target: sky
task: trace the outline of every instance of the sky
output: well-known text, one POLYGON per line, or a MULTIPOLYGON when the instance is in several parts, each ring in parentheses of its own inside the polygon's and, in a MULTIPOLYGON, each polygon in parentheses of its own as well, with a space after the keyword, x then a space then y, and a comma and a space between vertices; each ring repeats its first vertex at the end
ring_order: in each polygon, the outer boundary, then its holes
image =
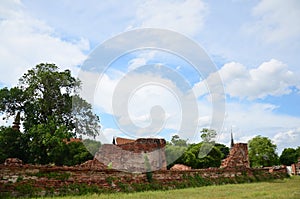
POLYGON ((141 49, 124 54, 111 62, 107 70, 100 77, 94 74, 85 74, 89 78, 97 80, 94 98, 91 102, 95 111, 100 117, 102 127, 99 139, 104 142, 111 142, 113 136, 122 136, 131 138, 144 137, 163 137, 168 140, 175 134, 192 142, 200 141, 200 129, 210 127, 213 116, 214 96, 211 89, 216 76, 220 76, 225 94, 225 109, 222 124, 222 128, 218 129, 217 141, 229 145, 231 130, 236 142, 246 142, 258 135, 267 136, 276 144, 278 153, 288 147, 296 147, 300 145, 300 61, 299 57, 300 47, 300 2, 296 0, 255 0, 207 1, 203 0, 147 1, 102 1, 90 0, 85 2, 77 0, 73 1, 65 0, 59 1, 1 0, 0 8, 0 88, 16 86, 20 77, 29 69, 42 62, 55 63, 62 70, 71 69, 73 76, 83 74, 83 66, 99 46, 118 35, 141 28, 167 29, 182 35, 201 46, 207 56, 214 64, 216 70, 208 74, 199 73, 189 62, 179 55, 160 49, 141 49), (114 108, 117 101, 113 100, 122 81, 129 77, 137 81, 150 79, 152 83, 147 82, 129 93, 127 101, 128 117, 121 117, 114 108), (191 91, 196 100, 197 123, 195 132, 178 132, 186 111, 182 102, 187 99, 191 91), (157 118, 166 119, 162 128, 151 133, 139 132, 129 132, 121 125, 130 122, 142 129, 156 122, 161 122, 157 118), (168 67, 173 75, 171 81, 166 71, 168 67), (161 112, 166 117, 160 118, 161 112), (150 67, 152 71, 145 71, 150 67), (187 87, 179 79, 186 83, 187 87))

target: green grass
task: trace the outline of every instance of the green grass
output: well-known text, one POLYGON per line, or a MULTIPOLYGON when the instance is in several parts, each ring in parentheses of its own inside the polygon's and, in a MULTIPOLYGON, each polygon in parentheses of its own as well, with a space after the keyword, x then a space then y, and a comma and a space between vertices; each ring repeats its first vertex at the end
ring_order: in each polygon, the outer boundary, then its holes
POLYGON ((228 198, 233 199, 248 198, 279 199, 300 199, 300 176, 296 176, 294 177, 282 180, 276 180, 269 182, 265 182, 242 184, 232 184, 215 186, 211 186, 195 188, 191 188, 175 190, 165 191, 152 191, 133 193, 125 194, 127 193, 103 194, 97 195, 97 194, 81 196, 77 196, 55 197, 55 199, 67 199, 71 198, 98 199, 106 198, 113 199, 137 199, 142 198, 157 199, 161 199, 165 198, 170 199, 176 198, 191 199, 207 198, 224 199, 228 198))

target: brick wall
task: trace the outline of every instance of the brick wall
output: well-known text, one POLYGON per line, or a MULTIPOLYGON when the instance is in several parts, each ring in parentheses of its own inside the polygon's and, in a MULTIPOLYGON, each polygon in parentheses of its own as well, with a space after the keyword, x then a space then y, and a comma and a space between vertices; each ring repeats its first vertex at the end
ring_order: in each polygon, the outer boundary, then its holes
MULTIPOLYGON (((103 190, 113 190, 120 191, 120 187, 118 187, 120 183, 130 185, 134 183, 137 184, 149 183, 146 173, 131 173, 108 169, 92 169, 77 167, 36 166, 32 165, 9 166, 2 164, 0 167, 0 193, 8 192, 13 193, 17 191, 17 186, 29 184, 33 187, 45 192, 47 190, 57 191, 67 186, 74 184, 83 184, 91 186, 96 186, 103 190)), ((161 186, 168 185, 175 183, 186 182, 188 176, 193 177, 200 176, 204 179, 209 179, 213 182, 219 182, 217 181, 227 179, 231 182, 235 182, 239 179, 246 179, 246 183, 251 178, 255 180, 258 174, 262 179, 273 178, 282 178, 286 173, 286 168, 282 167, 273 169, 270 174, 269 169, 252 169, 243 167, 238 169, 234 168, 219 169, 219 168, 182 171, 161 170, 153 172, 152 175, 153 180, 161 186)))
POLYGON ((95 158, 96 159, 105 165, 111 165, 112 168, 118 170, 132 172, 142 172, 160 170, 166 170, 166 164, 165 149, 166 141, 163 139, 141 138, 133 142, 122 144, 114 145, 110 144, 106 144, 102 145, 98 152, 96 153, 95 158), (151 168, 147 168, 147 160, 149 163, 151 168))

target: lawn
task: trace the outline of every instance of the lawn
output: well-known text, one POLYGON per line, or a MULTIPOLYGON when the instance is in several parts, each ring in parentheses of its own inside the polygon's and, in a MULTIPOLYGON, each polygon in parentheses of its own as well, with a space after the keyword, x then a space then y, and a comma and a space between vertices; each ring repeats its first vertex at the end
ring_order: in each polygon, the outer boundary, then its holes
POLYGON ((174 190, 166 191, 152 191, 133 193, 126 194, 126 193, 107 194, 78 196, 57 197, 56 199, 80 198, 89 199, 109 198, 110 199, 129 199, 150 198, 156 199, 169 198, 167 199, 180 198, 187 199, 212 198, 223 199, 228 198, 232 199, 243 198, 267 198, 274 199, 278 198, 291 199, 300 199, 300 176, 296 176, 291 178, 282 180, 275 180, 271 182, 265 182, 242 184, 233 184, 192 188, 174 190))

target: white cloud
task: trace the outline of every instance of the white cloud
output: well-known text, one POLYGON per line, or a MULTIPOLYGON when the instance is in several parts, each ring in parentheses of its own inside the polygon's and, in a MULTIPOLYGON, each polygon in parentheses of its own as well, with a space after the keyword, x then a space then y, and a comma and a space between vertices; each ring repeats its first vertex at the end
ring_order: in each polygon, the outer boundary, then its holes
MULTIPOLYGON (((126 99, 118 100, 123 103, 126 103, 121 105, 124 108, 128 109, 128 111, 130 118, 126 116, 121 116, 119 120, 122 124, 120 125, 127 125, 130 120, 136 125, 142 127, 148 126, 152 121, 150 114, 152 108, 156 106, 160 106, 164 109, 166 118, 166 128, 178 129, 180 122, 180 103, 174 94, 174 90, 178 90, 174 84, 170 81, 166 79, 148 74, 137 74, 130 77, 130 81, 137 84, 141 80, 152 80, 147 83, 148 84, 136 85, 135 90, 128 91, 123 89, 120 91, 125 93, 118 94, 126 97, 130 91, 130 94, 130 98, 126 99)), ((96 100, 94 102, 96 107, 100 108, 104 112, 114 115, 115 117, 119 117, 118 113, 115 113, 113 107, 113 98, 116 91, 116 88, 120 82, 121 79, 125 74, 113 77, 109 76, 108 74, 104 74, 99 82, 98 86, 97 91, 95 95, 96 100)), ((114 107, 116 112, 116 107, 114 107)))
POLYGON ((144 52, 140 52, 139 50, 136 54, 135 52, 136 55, 137 53, 136 58, 133 59, 128 62, 128 71, 133 70, 141 66, 142 66, 146 65, 149 60, 153 59, 156 54, 156 51, 152 50, 154 51, 144 52))
POLYGON ((274 143, 276 144, 279 150, 280 151, 281 151, 285 148, 289 147, 290 148, 295 148, 299 146, 300 146, 300 128, 295 128, 287 131, 278 132, 273 138, 274 143))
MULTIPOLYGON (((224 85, 226 94, 232 97, 242 98, 240 99, 246 98, 251 100, 256 99, 262 99, 268 96, 280 96, 292 93, 292 87, 299 87, 300 83, 299 79, 296 73, 293 72, 288 69, 287 65, 275 59, 271 59, 270 61, 263 63, 256 68, 248 69, 243 65, 239 63, 233 62, 225 64, 218 72, 223 80, 224 85)), ((197 83, 194 88, 197 92, 198 96, 206 94, 206 89, 205 81, 200 81, 202 82, 197 83)), ((214 81, 214 76, 217 74, 211 74, 206 81, 214 81)))
POLYGON ((133 70, 137 68, 146 64, 147 60, 144 58, 138 57, 140 58, 135 58, 131 60, 128 64, 129 64, 128 70, 133 70))
POLYGON ((120 130, 111 128, 105 128, 101 130, 100 135, 96 137, 96 140, 100 141, 102 143, 107 143, 111 144, 113 140, 113 138, 114 136, 119 137, 125 137, 127 136, 123 134, 120 130))
POLYGON ((73 41, 65 41, 55 35, 55 30, 43 22, 30 16, 30 14, 26 13, 20 1, 6 1, 0 5, 0 30, 1 28, 0 37, 0 41, 1 45, 0 48, 1 64, 0 69, 1 71, 0 76, 1 82, 5 85, 9 86, 17 83, 17 79, 20 78, 23 73, 30 68, 41 62, 55 63, 63 69, 72 68, 81 63, 86 57, 82 51, 89 49, 89 42, 85 39, 81 39, 73 41))
MULTIPOLYGON (((287 133, 280 133, 283 132, 289 132, 294 129, 299 129, 300 119, 299 117, 295 117, 278 113, 275 111, 277 107, 271 104, 250 102, 246 103, 238 102, 227 102, 227 106, 226 110, 227 112, 225 120, 223 132, 222 131, 219 141, 223 143, 230 143, 230 134, 231 128, 233 133, 235 142, 248 142, 252 138, 258 135, 266 136, 271 139, 274 143, 278 145, 278 149, 279 153, 283 148, 290 146, 299 145, 299 136, 294 137, 284 135, 287 133), (282 139, 283 135, 286 138, 282 139)), ((292 133, 293 135, 298 134, 296 133, 292 133)))
POLYGON ((247 26, 247 30, 252 34, 257 34, 262 36, 262 40, 269 42, 281 42, 285 40, 289 40, 295 38, 299 38, 300 30, 299 22, 300 14, 300 4, 298 0, 290 0, 286 1, 276 0, 261 0, 258 4, 253 10, 253 15, 258 18, 254 23, 247 26))
POLYGON ((150 1, 141 2, 137 9, 136 14, 136 19, 135 23, 140 27, 163 28, 170 29, 176 31, 186 34, 190 36, 195 36, 201 30, 203 26, 205 21, 205 17, 208 12, 207 4, 200 0, 178 1, 165 1, 154 0, 150 1))

